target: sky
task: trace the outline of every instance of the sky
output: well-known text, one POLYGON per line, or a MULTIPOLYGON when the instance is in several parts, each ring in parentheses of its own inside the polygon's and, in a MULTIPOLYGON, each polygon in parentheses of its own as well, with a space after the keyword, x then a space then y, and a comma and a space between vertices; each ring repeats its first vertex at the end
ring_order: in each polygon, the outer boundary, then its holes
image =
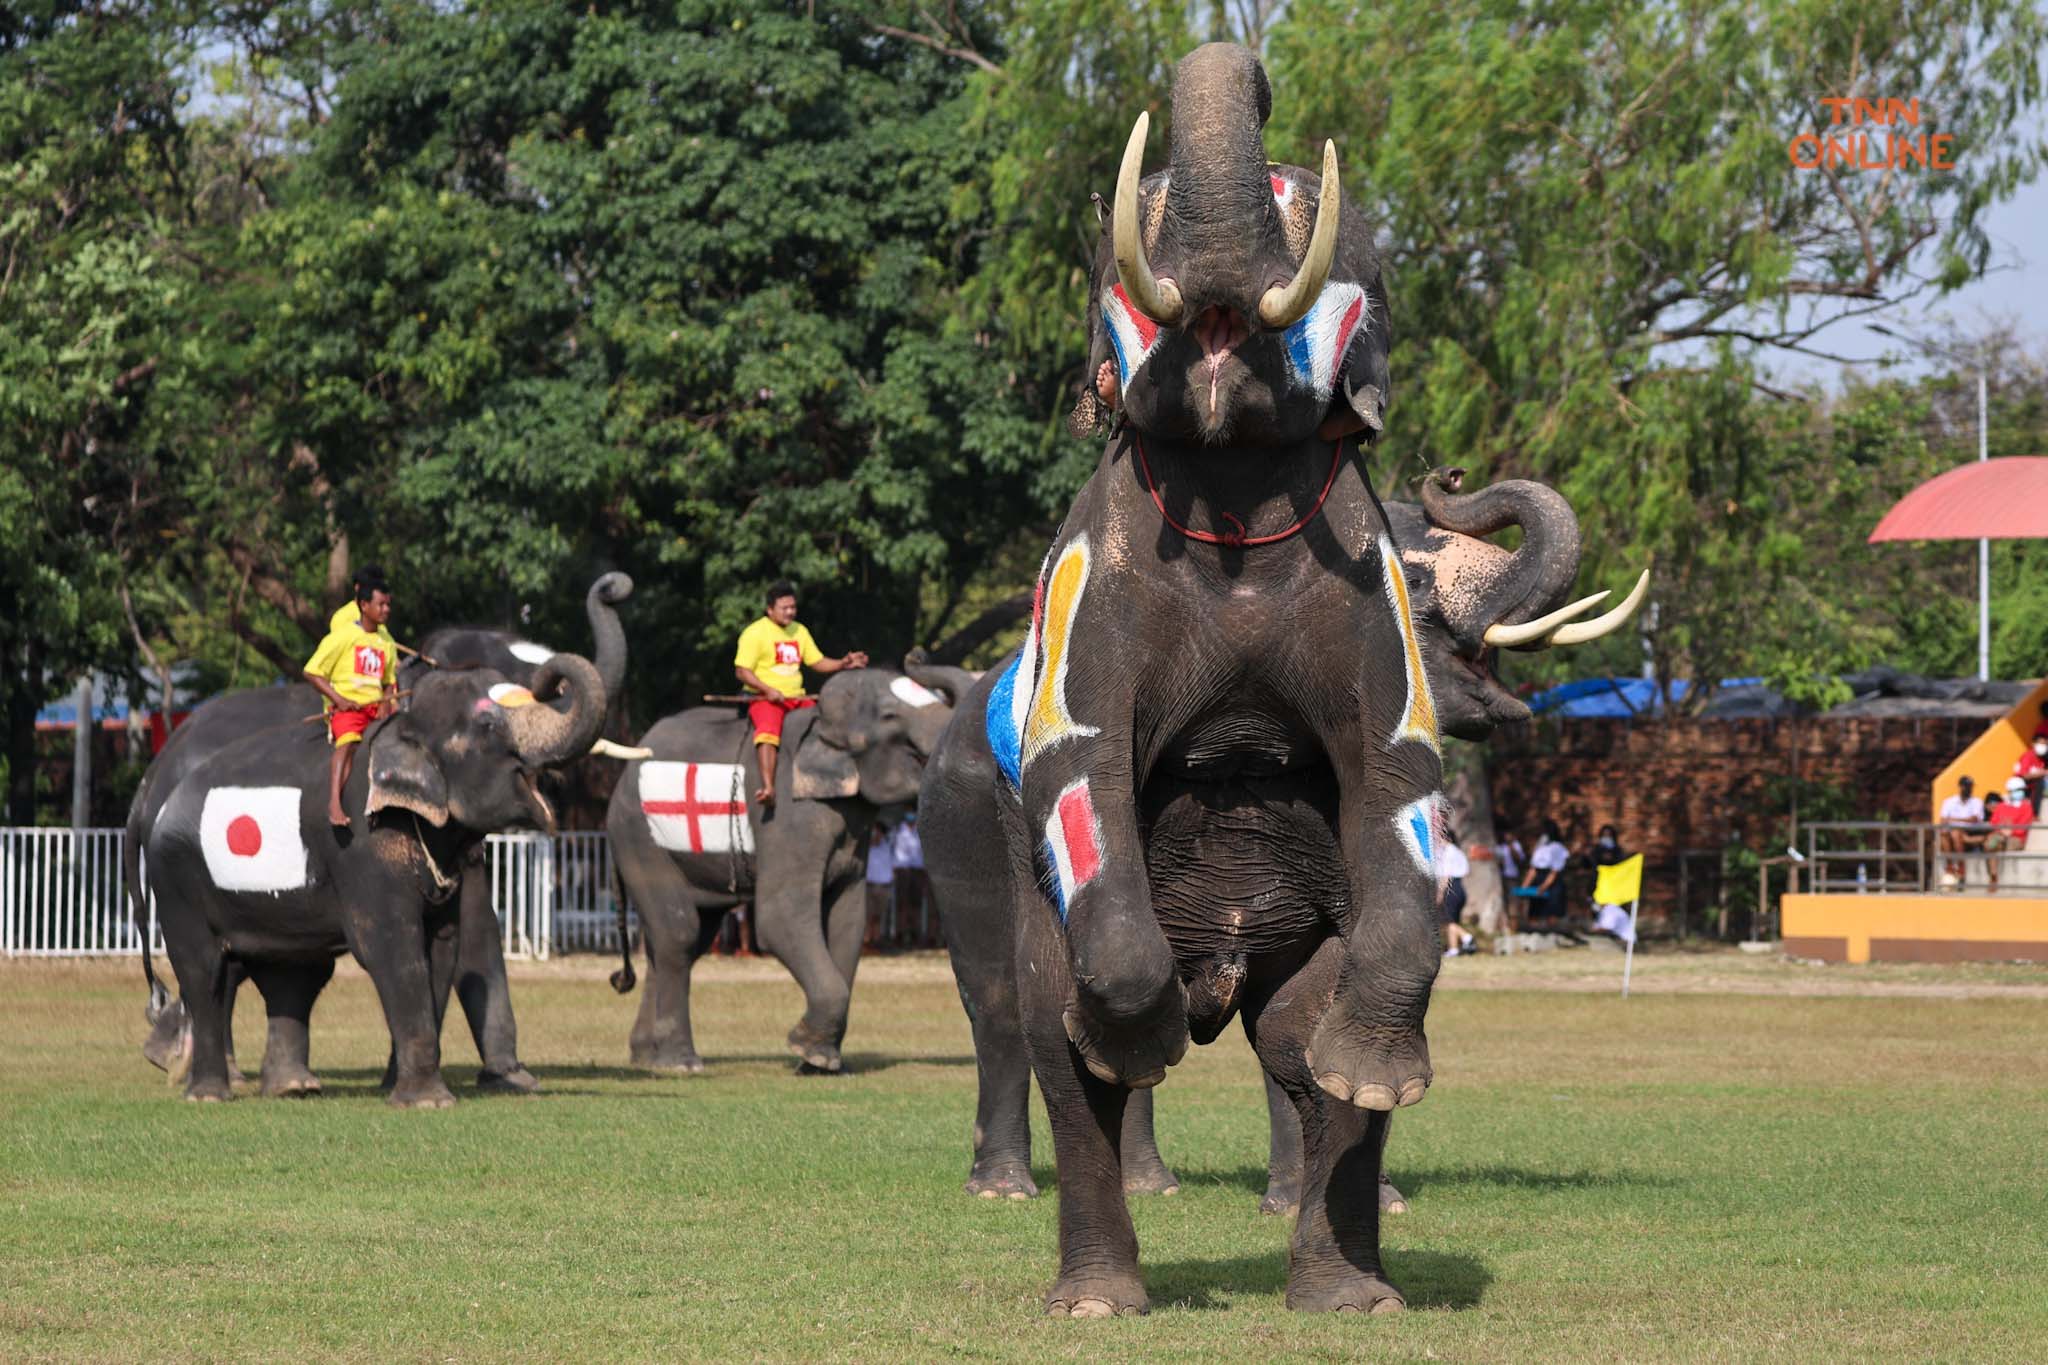
MULTIPOLYGON (((1850 319, 1833 324, 1814 338, 1811 344, 1839 356, 1872 361, 1889 354, 1907 362, 1890 372, 1869 364, 1854 367, 1865 375, 1922 373, 1941 364, 1913 353, 1898 341, 1869 331, 1866 322, 1872 319, 1905 336, 1939 336, 1943 318, 1953 320, 1966 335, 1981 332, 2002 321, 2015 323, 2022 343, 2034 350, 2048 346, 2048 175, 2022 187, 2014 197, 1989 209, 1984 222, 1994 249, 1986 276, 1942 298, 1927 294, 1871 319, 1850 319)), ((1766 363, 1774 376, 1793 383, 1817 382, 1838 390, 1849 367, 1821 359, 1781 353, 1766 363)))

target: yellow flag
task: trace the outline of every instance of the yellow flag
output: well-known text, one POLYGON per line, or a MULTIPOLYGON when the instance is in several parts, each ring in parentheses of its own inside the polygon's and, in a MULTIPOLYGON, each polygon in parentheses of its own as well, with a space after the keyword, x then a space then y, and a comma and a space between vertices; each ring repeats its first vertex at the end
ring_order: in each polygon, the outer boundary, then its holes
POLYGON ((1643 855, 1639 853, 1617 863, 1600 867, 1593 899, 1598 903, 1612 905, 1627 905, 1637 900, 1641 894, 1643 855))

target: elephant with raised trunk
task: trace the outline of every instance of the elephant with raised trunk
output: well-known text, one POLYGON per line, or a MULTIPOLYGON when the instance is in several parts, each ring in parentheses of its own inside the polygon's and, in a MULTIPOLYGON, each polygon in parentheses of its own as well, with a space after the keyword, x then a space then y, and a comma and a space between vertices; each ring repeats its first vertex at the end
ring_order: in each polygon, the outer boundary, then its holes
POLYGON ((1440 735, 1479 732, 1520 709, 1489 676, 1487 650, 1568 642, 1619 627, 1642 591, 1601 620, 1572 625, 1593 603, 1557 604, 1577 574, 1576 524, 1557 495, 1524 483, 1459 497, 1446 475, 1418 508, 1380 506, 1353 433, 1369 444, 1384 424, 1390 325, 1370 228, 1341 192, 1334 147, 1324 146, 1321 174, 1266 162, 1262 131, 1272 94, 1253 54, 1221 43, 1196 50, 1176 68, 1169 170, 1142 177, 1147 120, 1141 115, 1128 146, 1091 282, 1092 385, 1078 412, 1085 427, 1111 409, 1120 421, 1045 560, 1024 648, 970 691, 932 764, 920 806, 927 863, 976 1035, 985 1102, 977 1124, 978 1177, 1015 1158, 1022 1113, 1018 1078, 1003 1071, 1018 1032, 1048 1105, 1059 1177, 1060 1270, 1045 1302, 1053 1314, 1097 1317, 1147 1308, 1124 1186, 1132 1158, 1130 1100, 1236 1018, 1300 1128, 1301 1178, 1286 1297, 1295 1309, 1384 1311, 1404 1304, 1380 1263, 1378 1171, 1391 1110, 1421 1100, 1432 1076, 1423 1022, 1440 954, 1433 854, 1442 819, 1440 735), (1478 538, 1513 521, 1527 534, 1514 556, 1478 538))
MULTIPOLYGON (((725 912, 750 899, 755 943, 783 963, 806 994, 806 1012, 788 1034, 789 1049, 810 1069, 837 1073, 864 931, 864 853, 871 824, 880 811, 916 801, 926 762, 973 677, 959 668, 926 666, 913 654, 901 673, 872 667, 831 675, 819 693, 817 707, 792 713, 784 728, 782 795, 767 811, 749 798, 759 782, 752 726, 731 708, 699 707, 661 720, 640 740, 654 758, 629 764, 613 795, 606 826, 619 879, 622 944, 627 895, 640 914, 650 979, 628 1042, 635 1065, 689 1074, 704 1069, 691 1030, 689 995, 693 964, 709 948, 725 912)), ((612 984, 623 994, 636 982, 629 951, 612 984)))
POLYGON ((336 830, 323 817, 326 738, 311 727, 263 729, 218 749, 165 788, 145 845, 145 876, 192 1033, 187 1099, 228 1099, 226 988, 235 970, 257 984, 269 1017, 264 1092, 290 1094, 319 1089, 308 1060, 309 1015, 341 952, 352 952, 373 979, 391 1035, 397 1068, 391 1102, 404 1107, 440 1107, 454 1102, 440 1074, 440 1026, 456 968, 460 875, 466 856, 489 832, 518 827, 552 828, 553 814, 534 784, 537 773, 586 754, 603 718, 603 692, 593 665, 577 656, 559 655, 540 668, 530 695, 491 670, 434 672, 418 681, 407 709, 373 723, 342 799, 351 824, 336 830), (562 692, 570 699, 561 712, 543 703, 562 692))
MULTIPOLYGON (((309 686, 296 684, 226 693, 209 701, 178 727, 149 767, 132 800, 122 847, 133 917, 146 942, 148 907, 144 900, 140 856, 163 798, 187 772, 225 746, 264 730, 302 731, 321 710, 321 699, 309 686)), ((539 1084, 518 1057, 517 1031, 506 974, 501 928, 492 904, 483 848, 478 843, 463 860, 454 992, 467 1020, 482 1064, 476 1083, 483 1089, 532 1092, 539 1084)), ((449 670, 491 669, 505 682, 531 690, 554 650, 509 630, 454 625, 433 630, 399 672, 403 690, 411 691, 436 667, 449 670)), ((621 696, 628 647, 615 607, 632 595, 630 577, 613 571, 596 578, 584 597, 594 645, 593 661, 602 684, 607 716, 621 696)), ((145 975, 151 990, 144 1055, 158 1067, 178 1072, 189 1062, 190 1022, 186 1011, 158 984, 145 953, 145 975)), ((627 758, 635 752, 599 738, 592 752, 627 758)), ((231 963, 225 1003, 230 1017, 239 980, 239 967, 231 963)), ((230 1035, 228 1069, 239 1080, 230 1035)), ((396 1079, 395 1053, 385 1076, 387 1086, 396 1079)), ((560 710, 569 704, 563 697, 550 703, 560 710)), ((310 1093, 302 1078, 295 1093, 310 1093)))

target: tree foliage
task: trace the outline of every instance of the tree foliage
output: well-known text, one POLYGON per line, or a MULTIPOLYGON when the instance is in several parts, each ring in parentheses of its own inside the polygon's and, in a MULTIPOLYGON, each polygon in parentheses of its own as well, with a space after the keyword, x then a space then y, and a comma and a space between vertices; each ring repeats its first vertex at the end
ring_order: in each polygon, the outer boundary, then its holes
MULTIPOLYGON (((1124 138, 1139 109, 1168 119, 1172 63, 1200 40, 1246 40, 1265 53, 1276 91, 1271 154, 1309 164, 1326 136, 1386 243, 1397 342, 1389 435, 1374 457, 1390 489, 1434 463, 1554 482, 1582 512, 1589 588, 1656 566, 1649 657, 1663 678, 1766 674, 1796 689, 1875 659, 1954 673, 1972 663, 1974 573, 1965 546, 1865 548, 1861 537, 1892 497, 1972 450, 1967 370, 1992 372, 1995 454, 2048 449, 2048 375, 2007 339, 1971 338, 1948 378, 1854 382, 1835 395, 1785 389, 1772 361, 1984 270, 1986 210, 2039 171, 2041 13, 2015 1, 1670 0, 1644 7, 1465 0, 1427 11, 1318 0, 985 0, 847 5, 830 0, 686 0, 558 6, 538 0, 38 0, 0 16, 0 592, 0 682, 15 726, 83 669, 197 667, 202 688, 293 671, 357 564, 380 560, 400 584, 400 635, 461 618, 580 641, 582 588, 606 568, 632 572, 635 708, 641 721, 727 679, 726 647, 769 578, 791 575, 826 646, 888 653, 965 630, 985 661, 1094 450, 1059 421, 1083 377, 1083 278, 1124 138), (1926 127, 1956 136, 1955 171, 1800 171, 1786 153, 1794 133, 1826 128, 1830 96, 1920 98, 1926 127)), ((2048 645, 2048 587, 2034 546, 1999 549, 1997 667, 2031 675, 2048 645)), ((1624 636, 1531 673, 1639 668, 1642 643, 1624 636)))

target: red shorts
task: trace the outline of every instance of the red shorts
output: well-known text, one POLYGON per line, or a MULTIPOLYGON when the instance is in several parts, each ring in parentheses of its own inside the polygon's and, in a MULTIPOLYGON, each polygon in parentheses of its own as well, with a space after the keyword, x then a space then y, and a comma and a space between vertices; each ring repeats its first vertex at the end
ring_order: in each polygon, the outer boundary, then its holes
POLYGON ((328 718, 330 737, 335 747, 361 742, 365 730, 378 716, 378 707, 373 704, 364 709, 332 711, 328 718))
POLYGON ((756 744, 772 744, 778 747, 786 716, 792 711, 811 708, 816 705, 816 698, 760 698, 750 702, 748 714, 754 728, 754 740, 756 744))

